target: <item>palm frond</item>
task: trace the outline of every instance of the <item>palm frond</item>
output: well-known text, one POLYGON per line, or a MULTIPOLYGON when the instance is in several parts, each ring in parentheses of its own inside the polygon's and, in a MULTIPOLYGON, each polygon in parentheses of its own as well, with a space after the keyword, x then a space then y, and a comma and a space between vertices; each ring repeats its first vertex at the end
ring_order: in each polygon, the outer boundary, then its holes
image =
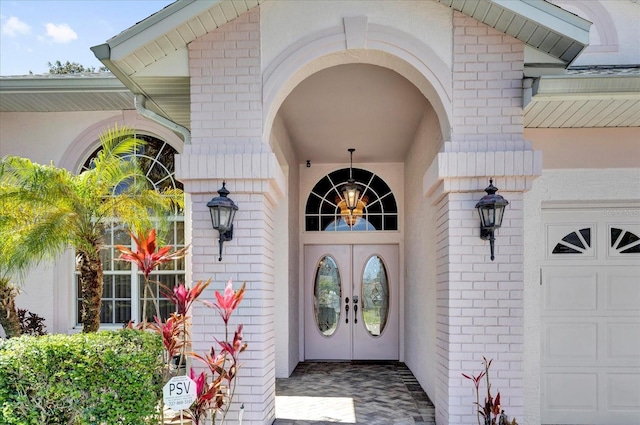
POLYGON ((56 260, 70 244, 74 235, 68 231, 73 227, 70 222, 74 219, 69 214, 61 212, 55 212, 41 215, 38 220, 31 222, 24 220, 11 220, 11 232, 7 231, 7 226, 0 230, 0 252, 2 256, 0 263, 0 268, 10 273, 24 277, 27 270, 45 261, 56 260))
POLYGON ((70 247, 98 258, 104 232, 104 222, 115 219, 134 230, 156 227, 158 223, 165 223, 168 216, 184 206, 183 191, 174 189, 159 193, 152 189, 135 156, 136 150, 146 142, 135 138, 135 132, 128 127, 116 127, 105 131, 100 137, 102 149, 92 161, 87 171, 77 175, 51 165, 40 165, 25 158, 5 157, 0 160, 0 205, 4 206, 0 214, 0 276, 7 271, 22 272, 46 259, 54 258, 70 247))

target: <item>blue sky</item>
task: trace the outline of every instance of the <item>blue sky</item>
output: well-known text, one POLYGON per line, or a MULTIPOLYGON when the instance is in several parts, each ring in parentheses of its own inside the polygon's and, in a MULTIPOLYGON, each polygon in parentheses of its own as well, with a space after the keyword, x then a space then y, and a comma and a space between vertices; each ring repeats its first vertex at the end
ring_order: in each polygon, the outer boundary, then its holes
POLYGON ((175 1, 173 0, 73 0, 0 0, 0 75, 26 75, 31 71, 35 74, 48 73, 47 62, 68 61, 97 68, 102 65, 90 51, 90 47, 100 44, 175 1))

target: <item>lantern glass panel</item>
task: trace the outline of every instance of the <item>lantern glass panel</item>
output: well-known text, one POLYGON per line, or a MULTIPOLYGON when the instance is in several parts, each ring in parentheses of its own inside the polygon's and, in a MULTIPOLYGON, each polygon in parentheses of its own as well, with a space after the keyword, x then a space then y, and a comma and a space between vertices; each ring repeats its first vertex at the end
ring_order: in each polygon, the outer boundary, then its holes
POLYGON ((228 207, 220 206, 219 208, 218 206, 219 216, 219 222, 220 226, 218 230, 221 232, 223 232, 227 231, 230 227, 229 222, 230 224, 231 211, 232 209, 228 207))
POLYGON ((229 216, 227 224, 227 229, 230 229, 233 223, 236 211, 237 210, 233 208, 229 208, 229 216))
POLYGON ((481 226, 484 228, 492 227, 493 225, 494 215, 494 211, 493 207, 489 206, 485 206, 478 209, 481 221, 481 226))
POLYGON ((495 223, 495 227, 497 228, 501 227, 502 222, 503 220, 503 216, 505 209, 505 207, 503 206, 497 206, 495 214, 496 214, 495 223))
POLYGON ((347 206, 349 209, 353 209, 357 206, 357 202, 359 198, 360 192, 357 188, 356 186, 349 186, 343 191, 343 195, 345 199, 347 206))

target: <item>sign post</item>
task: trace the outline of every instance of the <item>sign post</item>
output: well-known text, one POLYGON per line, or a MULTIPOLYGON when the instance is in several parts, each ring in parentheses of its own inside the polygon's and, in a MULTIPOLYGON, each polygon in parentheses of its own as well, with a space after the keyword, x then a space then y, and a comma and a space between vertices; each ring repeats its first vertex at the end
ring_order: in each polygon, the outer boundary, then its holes
POLYGON ((182 417, 182 410, 185 410, 189 408, 197 398, 197 394, 196 383, 188 376, 183 375, 174 377, 167 382, 163 388, 163 398, 164 404, 173 410, 181 412, 181 419, 182 417))

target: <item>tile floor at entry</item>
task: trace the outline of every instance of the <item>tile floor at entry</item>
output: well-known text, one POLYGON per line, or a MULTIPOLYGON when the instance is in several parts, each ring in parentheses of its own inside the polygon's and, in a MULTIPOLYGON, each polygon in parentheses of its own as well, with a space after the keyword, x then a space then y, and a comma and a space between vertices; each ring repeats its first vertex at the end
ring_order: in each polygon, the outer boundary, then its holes
POLYGON ((276 420, 273 425, 323 425, 346 424, 369 425, 435 425, 435 408, 409 369, 402 363, 303 362, 299 364, 289 378, 276 380, 276 420))

